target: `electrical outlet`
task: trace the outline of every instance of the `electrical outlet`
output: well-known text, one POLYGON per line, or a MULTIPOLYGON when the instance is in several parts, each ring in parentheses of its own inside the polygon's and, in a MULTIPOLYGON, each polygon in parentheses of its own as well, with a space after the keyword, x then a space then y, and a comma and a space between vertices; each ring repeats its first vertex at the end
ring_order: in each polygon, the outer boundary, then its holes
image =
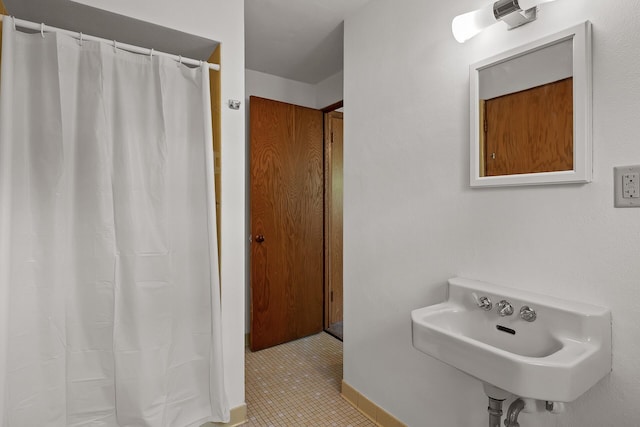
POLYGON ((640 193, 640 173, 624 173, 622 176, 622 182, 623 198, 627 199, 632 198, 638 198, 640 193))
POLYGON ((640 207, 640 165, 634 166, 622 166, 614 168, 614 202, 615 207, 640 207))

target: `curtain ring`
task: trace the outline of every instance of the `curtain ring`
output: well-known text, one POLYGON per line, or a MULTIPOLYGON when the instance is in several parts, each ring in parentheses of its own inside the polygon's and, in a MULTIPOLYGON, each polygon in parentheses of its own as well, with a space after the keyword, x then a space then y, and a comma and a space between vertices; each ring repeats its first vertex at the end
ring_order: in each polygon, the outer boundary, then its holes
POLYGON ((81 31, 79 34, 79 43, 82 48, 83 45, 83 34, 81 31))
POLYGON ((179 64, 182 64, 182 55, 179 55, 179 61, 178 59, 179 64))
POLYGON ((113 47, 114 53, 117 53, 117 47, 116 43, 117 43, 115 39, 113 41, 113 47))
POLYGON ((150 58, 153 58, 154 50, 152 47, 150 50, 149 56, 150 54, 150 58))
POLYGON ((17 30, 16 25, 16 21, 15 16, 11 16, 13 23, 13 27, 15 32, 17 30))
POLYGON ((43 23, 41 23, 41 34, 42 38, 45 38, 44 34, 45 24, 43 23))
POLYGON ((205 61, 201 60, 199 62, 199 67, 202 67, 204 62, 205 61))

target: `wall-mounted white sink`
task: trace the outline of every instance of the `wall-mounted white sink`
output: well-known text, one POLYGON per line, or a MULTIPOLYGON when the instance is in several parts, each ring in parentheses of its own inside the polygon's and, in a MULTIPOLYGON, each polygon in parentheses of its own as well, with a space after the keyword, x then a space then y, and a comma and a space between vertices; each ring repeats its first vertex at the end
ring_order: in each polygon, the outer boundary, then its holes
POLYGON ((611 314, 608 308, 564 300, 469 279, 454 278, 449 280, 449 295, 446 302, 414 310, 411 314, 413 344, 415 348, 483 381, 520 397, 541 400, 565 402, 573 401, 611 371, 611 314), (497 307, 501 301, 505 301, 510 304, 497 307))

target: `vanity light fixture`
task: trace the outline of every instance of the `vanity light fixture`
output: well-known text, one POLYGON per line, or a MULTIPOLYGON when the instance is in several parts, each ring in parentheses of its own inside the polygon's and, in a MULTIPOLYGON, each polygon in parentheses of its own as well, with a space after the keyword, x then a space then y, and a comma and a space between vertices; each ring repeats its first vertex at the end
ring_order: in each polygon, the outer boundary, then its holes
POLYGON ((459 15, 454 18, 452 22, 452 31, 455 38, 460 44, 476 35, 486 28, 500 21, 504 21, 510 30, 530 22, 537 18, 537 5, 555 0, 500 0, 474 11, 459 15))

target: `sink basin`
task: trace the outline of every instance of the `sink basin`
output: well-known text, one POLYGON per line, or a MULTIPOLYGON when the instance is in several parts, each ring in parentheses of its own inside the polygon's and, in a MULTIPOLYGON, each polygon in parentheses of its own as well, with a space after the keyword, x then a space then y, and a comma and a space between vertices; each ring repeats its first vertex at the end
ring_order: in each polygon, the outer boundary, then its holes
POLYGON ((484 382, 523 398, 562 402, 572 402, 611 371, 611 314, 608 308, 570 301, 464 278, 449 279, 447 301, 412 311, 412 340, 415 348, 484 382), (501 316, 497 306, 504 299, 513 309, 513 314, 501 316), (519 311, 526 306, 535 312, 534 321, 526 321, 519 311), (483 297, 489 298, 493 307, 489 310, 481 308, 483 297))

